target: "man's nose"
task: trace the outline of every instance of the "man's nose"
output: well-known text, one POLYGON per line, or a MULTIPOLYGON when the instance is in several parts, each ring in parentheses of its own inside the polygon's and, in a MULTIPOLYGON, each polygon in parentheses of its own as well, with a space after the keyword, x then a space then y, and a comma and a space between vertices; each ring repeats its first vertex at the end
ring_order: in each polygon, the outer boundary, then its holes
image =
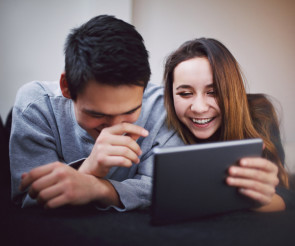
POLYGON ((124 123, 124 117, 122 116, 110 116, 109 118, 108 116, 107 123, 110 127, 111 126, 122 123, 123 121, 124 123))

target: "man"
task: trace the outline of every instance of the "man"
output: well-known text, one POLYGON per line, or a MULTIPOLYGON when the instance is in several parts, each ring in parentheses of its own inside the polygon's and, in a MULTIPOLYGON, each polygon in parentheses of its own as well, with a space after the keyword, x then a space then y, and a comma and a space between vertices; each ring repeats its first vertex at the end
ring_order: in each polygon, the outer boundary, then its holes
POLYGON ((24 207, 30 206, 38 203, 48 208, 54 208, 66 205, 80 205, 92 202, 102 209, 113 207, 121 211, 145 207, 150 204, 153 148, 157 146, 181 144, 179 139, 165 127, 165 116, 161 88, 153 85, 147 85, 150 75, 148 56, 141 35, 129 24, 110 16, 103 15, 94 18, 70 33, 65 44, 65 73, 61 74, 60 82, 33 82, 25 85, 18 92, 14 108, 10 145, 10 160, 12 179, 12 197, 14 202, 24 207))

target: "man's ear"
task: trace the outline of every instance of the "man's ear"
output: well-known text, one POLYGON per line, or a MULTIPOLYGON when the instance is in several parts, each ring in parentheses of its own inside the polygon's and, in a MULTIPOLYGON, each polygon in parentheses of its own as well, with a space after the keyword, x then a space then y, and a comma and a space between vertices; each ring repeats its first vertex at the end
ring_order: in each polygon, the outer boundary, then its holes
POLYGON ((71 99, 71 97, 70 92, 68 87, 68 83, 65 76, 65 73, 62 73, 60 79, 60 85, 61 91, 64 97, 69 98, 67 99, 71 99))

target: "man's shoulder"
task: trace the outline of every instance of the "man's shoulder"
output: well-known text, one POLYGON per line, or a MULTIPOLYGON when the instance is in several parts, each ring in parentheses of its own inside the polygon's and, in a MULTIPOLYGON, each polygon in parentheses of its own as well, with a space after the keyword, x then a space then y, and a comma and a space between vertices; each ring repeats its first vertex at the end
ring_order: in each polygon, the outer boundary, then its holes
POLYGON ((156 84, 152 83, 148 83, 148 84, 145 90, 144 95, 144 99, 145 99, 149 98, 153 96, 154 97, 163 97, 164 92, 163 87, 163 86, 156 84))
POLYGON ((145 91, 145 94, 142 101, 142 108, 140 116, 136 123, 136 124, 141 126, 148 130, 150 133, 150 138, 157 135, 158 133, 161 129, 165 121, 166 115, 165 107, 164 106, 163 91, 163 87, 158 85, 153 84, 149 83, 145 91))
POLYGON ((22 85, 18 91, 18 95, 23 95, 36 97, 42 95, 46 95, 53 96, 60 93, 59 83, 56 81, 32 81, 23 85, 22 85))
POLYGON ((149 121, 154 117, 158 118, 158 116, 163 114, 164 109, 163 88, 162 86, 155 84, 149 83, 145 90, 142 102, 142 117, 144 118, 148 117, 149 121))
POLYGON ((26 109, 29 105, 42 103, 47 98, 51 97, 60 96, 61 94, 59 87, 59 83, 57 82, 32 81, 32 82, 27 83, 20 87, 17 93, 16 97, 15 106, 21 109, 26 109))

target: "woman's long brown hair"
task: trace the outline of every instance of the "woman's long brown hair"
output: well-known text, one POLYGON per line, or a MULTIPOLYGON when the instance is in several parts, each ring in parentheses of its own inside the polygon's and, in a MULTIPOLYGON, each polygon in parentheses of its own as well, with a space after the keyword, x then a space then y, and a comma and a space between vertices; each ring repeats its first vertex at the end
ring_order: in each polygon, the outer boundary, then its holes
MULTIPOLYGON (((265 146, 263 153, 264 157, 277 164, 279 171, 279 175, 280 183, 288 188, 288 177, 283 165, 283 160, 281 160, 276 146, 273 142, 271 137, 272 132, 268 128, 263 126, 270 120, 273 121, 278 130, 279 128, 276 114, 274 110, 268 110, 269 115, 265 115, 260 114, 258 108, 266 105, 264 100, 264 104, 259 101, 252 100, 249 108, 247 95, 245 89, 243 77, 240 67, 236 60, 227 48, 217 40, 213 39, 200 38, 186 42, 182 45, 168 57, 166 61, 164 74, 165 92, 165 104, 167 111, 167 120, 168 126, 175 129, 186 144, 191 144, 199 142, 190 131, 178 120, 173 103, 173 82, 174 70, 177 65, 182 62, 197 57, 204 57, 208 59, 212 69, 213 77, 213 86, 215 87, 216 99, 220 109, 222 117, 222 121, 220 130, 219 141, 247 139, 250 138, 262 138, 265 146)), ((267 100, 268 107, 272 104, 267 100)))

